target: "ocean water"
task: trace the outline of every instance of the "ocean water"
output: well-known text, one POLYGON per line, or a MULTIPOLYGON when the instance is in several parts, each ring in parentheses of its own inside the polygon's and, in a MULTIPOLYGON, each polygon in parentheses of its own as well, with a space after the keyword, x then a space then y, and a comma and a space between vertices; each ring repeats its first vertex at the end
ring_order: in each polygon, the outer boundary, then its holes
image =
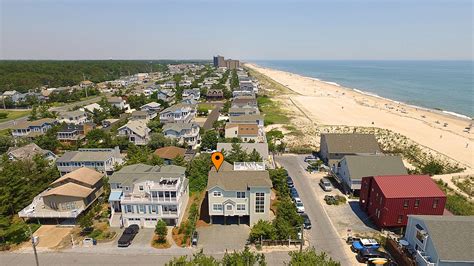
POLYGON ((272 60, 256 60, 252 62, 261 66, 281 70, 319 79, 323 81, 336 83, 343 86, 397 101, 426 108, 435 109, 470 117, 474 117, 474 106, 473 61, 348 61, 272 60))

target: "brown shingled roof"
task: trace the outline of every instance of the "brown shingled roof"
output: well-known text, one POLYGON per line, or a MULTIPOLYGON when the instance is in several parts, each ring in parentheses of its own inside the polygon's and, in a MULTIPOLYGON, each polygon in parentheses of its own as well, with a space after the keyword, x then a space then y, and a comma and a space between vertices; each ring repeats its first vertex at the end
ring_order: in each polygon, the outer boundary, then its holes
POLYGON ((181 155, 179 156, 184 156, 186 151, 184 148, 181 148, 173 146, 168 146, 166 147, 160 148, 155 151, 155 154, 161 158, 170 160, 176 158, 176 156, 181 155))
POLYGON ((104 174, 98 172, 92 169, 86 167, 82 167, 80 168, 75 170, 55 180, 51 185, 54 185, 68 180, 69 179, 78 181, 92 186, 93 185, 97 183, 104 175, 104 174))
POLYGON ((55 195, 60 196, 65 196, 76 197, 85 198, 90 195, 93 191, 93 189, 89 188, 73 183, 67 183, 60 186, 53 188, 50 190, 46 191, 43 195, 43 197, 55 195))

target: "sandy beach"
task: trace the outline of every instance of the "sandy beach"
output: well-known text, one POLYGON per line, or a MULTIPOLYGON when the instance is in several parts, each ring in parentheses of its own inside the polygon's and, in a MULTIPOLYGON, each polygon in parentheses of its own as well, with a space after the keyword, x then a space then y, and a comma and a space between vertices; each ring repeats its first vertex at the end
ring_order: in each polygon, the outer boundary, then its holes
POLYGON ((474 150, 473 131, 467 133, 464 129, 471 124, 471 120, 443 113, 439 111, 416 107, 382 98, 365 94, 345 87, 292 73, 262 67, 252 64, 246 64, 246 66, 268 77, 292 90, 293 94, 288 95, 289 99, 303 111, 316 125, 342 125, 385 128, 404 135, 417 143, 458 161, 470 171, 474 168, 474 150))

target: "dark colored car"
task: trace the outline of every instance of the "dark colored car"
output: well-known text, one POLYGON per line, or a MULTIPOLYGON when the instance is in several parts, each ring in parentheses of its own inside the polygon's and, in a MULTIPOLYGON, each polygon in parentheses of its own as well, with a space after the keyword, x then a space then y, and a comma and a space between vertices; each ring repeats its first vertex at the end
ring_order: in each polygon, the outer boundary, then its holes
POLYGON ((294 184, 292 178, 289 176, 287 176, 287 184, 290 189, 294 187, 294 184))
POLYGON ((303 219, 304 219, 303 222, 303 228, 306 229, 311 229, 312 225, 311 224, 311 220, 310 220, 308 215, 305 213, 300 214, 303 219))
POLYGON ((290 193, 292 198, 295 199, 295 198, 299 198, 299 195, 296 189, 296 187, 295 189, 294 187, 290 189, 290 193))
POLYGON ((128 247, 131 243, 135 236, 139 231, 139 226, 137 225, 131 225, 125 229, 118 241, 118 247, 128 247))
POLYGON ((192 244, 193 246, 197 246, 199 238, 199 235, 197 231, 194 231, 192 238, 192 244))
POLYGON ((390 256, 386 253, 379 251, 375 249, 364 249, 359 251, 356 257, 357 260, 362 263, 367 263, 367 262, 377 258, 382 259, 387 259, 387 262, 390 258, 390 256))

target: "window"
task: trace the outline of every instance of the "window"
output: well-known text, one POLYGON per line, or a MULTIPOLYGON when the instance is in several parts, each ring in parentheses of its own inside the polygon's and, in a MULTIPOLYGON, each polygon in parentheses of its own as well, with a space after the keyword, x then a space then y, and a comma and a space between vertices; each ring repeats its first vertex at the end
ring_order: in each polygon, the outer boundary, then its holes
POLYGON ((380 210, 376 209, 376 212, 377 218, 380 218, 380 210))
POLYGON ((404 200, 403 208, 406 209, 407 209, 409 204, 409 200, 404 200))
POLYGON ((128 213, 133 213, 133 206, 131 205, 125 205, 125 212, 128 213))
POLYGON ((403 215, 399 215, 397 221, 398 224, 401 224, 403 220, 403 215))
POLYGON ((146 205, 138 205, 139 207, 139 213, 146 213, 145 206, 146 205))
POLYGON ((245 211, 246 207, 245 204, 237 204, 237 210, 240 211, 245 211))
POLYGON ((145 190, 144 189, 144 188, 141 184, 139 187, 140 192, 141 191, 145 190))
POLYGON ((221 197, 222 195, 223 194, 219 191, 214 191, 213 194, 214 197, 221 197))
POLYGON ((237 194, 237 198, 245 198, 246 196, 246 194, 245 196, 246 192, 236 192, 237 194))
POLYGON ((152 191, 151 193, 153 199, 154 197, 156 199, 158 194, 157 193, 156 191, 152 191))
POLYGON ((233 208, 234 207, 230 204, 229 204, 227 205, 226 206, 226 210, 231 211, 233 208))
POLYGON ((257 192, 256 195, 255 212, 258 213, 264 213, 265 211, 264 203, 265 199, 265 193, 261 192, 257 192))
POLYGON ((213 211, 222 211, 223 209, 223 208, 222 204, 213 204, 213 211))
POLYGON ((419 207, 420 203, 420 199, 416 199, 415 202, 414 207, 417 208, 419 207))
POLYGON ((154 214, 158 213, 158 206, 156 205, 150 205, 150 213, 154 214))
POLYGON ((423 244, 425 237, 425 235, 421 232, 423 231, 417 230, 416 237, 419 242, 423 244))
POLYGON ((436 209, 438 205, 439 201, 439 199, 434 199, 433 204, 433 208, 436 209))
POLYGON ((128 185, 127 187, 124 187, 126 192, 127 190, 128 192, 129 188, 128 185))
POLYGON ((382 197, 380 197, 379 203, 381 206, 382 202, 382 197))

